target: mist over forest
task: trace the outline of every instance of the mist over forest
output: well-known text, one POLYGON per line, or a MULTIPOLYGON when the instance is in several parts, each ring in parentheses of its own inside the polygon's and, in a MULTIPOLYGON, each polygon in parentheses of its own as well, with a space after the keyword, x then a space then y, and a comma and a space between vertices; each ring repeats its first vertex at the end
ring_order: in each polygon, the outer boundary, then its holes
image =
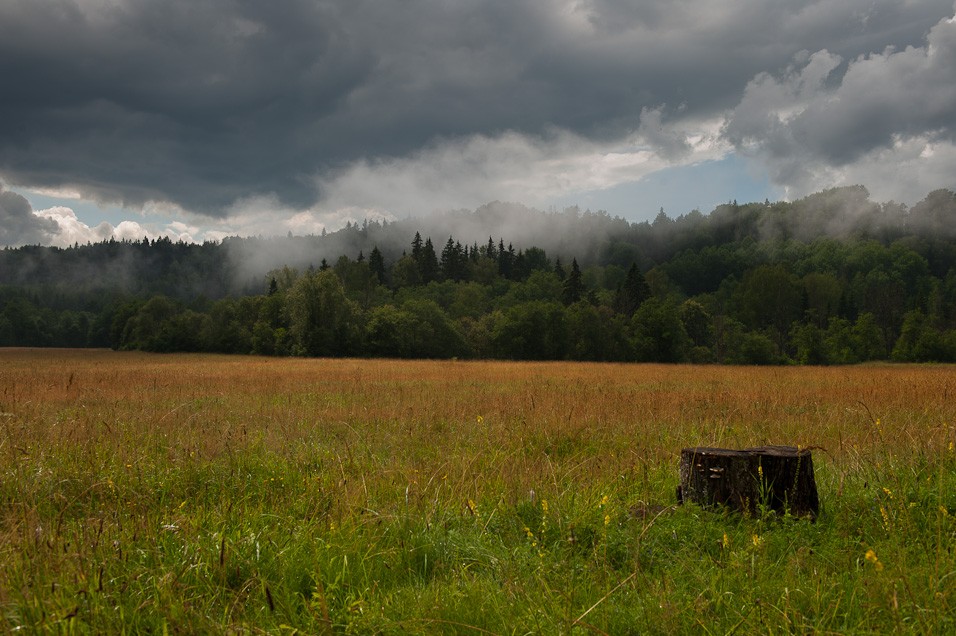
POLYGON ((634 223, 591 210, 540 211, 515 203, 492 202, 477 209, 391 222, 365 222, 323 235, 233 238, 199 244, 157 240, 109 241, 66 248, 30 246, 0 250, 0 346, 62 346, 273 355, 607 360, 683 362, 847 364, 873 359, 956 361, 956 193, 936 189, 914 206, 872 200, 864 187, 829 189, 792 202, 728 202, 705 214, 697 210, 672 218, 663 211, 651 222, 634 223))

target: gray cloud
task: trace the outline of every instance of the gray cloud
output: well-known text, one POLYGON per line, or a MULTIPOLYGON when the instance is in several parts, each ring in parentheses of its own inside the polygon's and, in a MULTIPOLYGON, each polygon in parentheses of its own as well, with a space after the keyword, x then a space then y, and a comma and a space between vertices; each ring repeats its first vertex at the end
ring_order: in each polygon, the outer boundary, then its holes
MULTIPOLYGON (((0 103, 0 176, 22 187, 73 187, 94 200, 133 206, 165 201, 195 212, 224 217, 237 200, 274 196, 281 205, 302 210, 324 197, 323 183, 350 166, 398 160, 451 140, 518 134, 535 141, 553 138, 555 130, 598 143, 638 132, 666 158, 686 154, 688 142, 660 125, 717 116, 741 103, 742 91, 755 76, 775 78, 799 50, 828 51, 849 66, 842 83, 848 93, 868 67, 857 58, 893 45, 898 53, 876 55, 903 67, 901 55, 917 57, 929 30, 952 11, 951 0, 900 3, 896 0, 704 0, 633 2, 626 0, 407 0, 402 2, 302 0, 268 3, 251 0, 206 0, 182 4, 151 0, 7 0, 0 5, 0 77, 5 85, 0 103)), ((805 146, 828 161, 846 161, 854 151, 884 143, 888 135, 950 125, 947 105, 927 109, 918 123, 899 123, 906 113, 885 108, 867 118, 877 127, 854 126, 853 112, 807 106, 805 123, 787 122, 785 131, 742 122, 743 103, 735 117, 744 130, 733 139, 793 146, 786 136, 806 138, 805 146)), ((943 64, 910 61, 923 71, 907 88, 916 91, 932 80, 952 82, 943 64)), ((872 87, 871 100, 887 104, 888 93, 872 87)), ((934 31, 931 40, 947 47, 948 35, 934 31)), ((828 74, 819 90, 832 88, 828 74)))
POLYGON ((22 196, 14 192, 5 190, 0 183, 0 246, 17 246, 29 244, 46 244, 59 229, 59 225, 53 220, 36 216, 29 202, 22 196))
MULTIPOLYGON (((798 54, 790 68, 780 75, 758 74, 748 85, 742 99, 727 122, 723 133, 735 146, 767 163, 777 183, 791 187, 794 193, 805 193, 819 187, 868 177, 878 182, 889 175, 876 164, 890 162, 898 172, 895 181, 914 180, 907 172, 938 171, 940 161, 952 168, 951 149, 956 137, 956 19, 944 18, 931 28, 923 42, 900 49, 891 47, 845 61, 842 57, 827 50, 798 54), (929 159, 936 155, 935 161, 916 166, 916 158, 929 159), (900 171, 905 164, 910 170, 900 171)), ((917 178, 918 187, 953 186, 951 175, 944 183, 924 184, 917 178)), ((915 189, 910 195, 924 195, 915 189)))

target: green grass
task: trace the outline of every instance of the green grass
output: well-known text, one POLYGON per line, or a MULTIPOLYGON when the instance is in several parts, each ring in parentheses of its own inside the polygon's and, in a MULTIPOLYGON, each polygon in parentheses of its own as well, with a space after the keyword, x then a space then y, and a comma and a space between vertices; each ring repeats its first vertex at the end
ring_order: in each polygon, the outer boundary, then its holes
POLYGON ((400 633, 603 633, 776 631, 805 632, 878 632, 895 629, 942 633, 954 631, 956 465, 951 456, 895 466, 892 457, 878 458, 881 469, 836 471, 823 460, 817 471, 825 505, 817 523, 772 516, 762 518, 669 505, 675 484, 672 466, 660 465, 582 490, 571 483, 542 483, 532 496, 515 497, 506 484, 487 484, 472 498, 438 474, 375 483, 357 507, 349 478, 375 466, 352 466, 344 478, 322 468, 328 457, 306 446, 284 455, 252 449, 216 460, 124 465, 105 455, 93 466, 75 463, 77 458, 24 458, 1 486, 5 512, 3 609, 7 627, 42 631, 195 633, 208 631, 400 633))
MULTIPOLYGON (((630 446, 614 427, 585 430, 566 425, 564 409, 549 427, 537 427, 515 418, 406 417, 401 400, 389 403, 396 417, 364 416, 353 395, 343 398, 354 415, 346 419, 304 415, 327 398, 292 387, 258 397, 229 392, 201 400, 159 392, 144 403, 84 395, 35 403, 23 395, 3 403, 0 560, 0 610, 5 630, 61 633, 450 633, 471 634, 818 633, 956 633, 956 465, 951 428, 942 424, 917 445, 880 439, 896 433, 873 421, 871 439, 848 429, 844 450, 813 453, 823 510, 815 523, 783 516, 754 516, 675 505, 676 461, 673 452, 627 451, 630 446), (271 409, 295 412, 289 421, 255 420, 271 409)), ((635 441, 633 448, 650 449, 662 439, 685 434, 661 430, 657 438, 635 441)))

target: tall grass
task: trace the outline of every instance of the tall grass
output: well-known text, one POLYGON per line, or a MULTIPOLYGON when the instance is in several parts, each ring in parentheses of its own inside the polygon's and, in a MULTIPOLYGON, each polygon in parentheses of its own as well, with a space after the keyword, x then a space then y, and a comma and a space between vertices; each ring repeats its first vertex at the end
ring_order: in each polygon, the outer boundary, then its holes
POLYGON ((274 359, 62 351, 0 350, 0 607, 4 628, 54 632, 433 633, 862 632, 956 630, 956 488, 956 371, 953 367, 745 368, 678 366, 274 359), (781 443, 812 446, 823 510, 816 524, 777 516, 751 516, 674 506, 679 449, 697 445, 738 447, 781 443))

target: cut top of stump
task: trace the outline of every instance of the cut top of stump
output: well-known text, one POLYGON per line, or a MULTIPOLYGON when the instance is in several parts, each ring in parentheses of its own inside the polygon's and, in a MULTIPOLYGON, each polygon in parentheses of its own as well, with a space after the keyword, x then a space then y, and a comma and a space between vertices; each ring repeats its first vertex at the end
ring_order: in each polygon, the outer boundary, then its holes
POLYGON ((807 516, 815 520, 819 510, 819 502, 814 476, 811 450, 803 448, 771 445, 737 450, 733 449, 700 447, 686 448, 681 451, 680 470, 680 496, 683 501, 690 501, 703 506, 727 506, 742 511, 757 513, 762 507, 780 513, 788 512, 795 516, 807 516))

